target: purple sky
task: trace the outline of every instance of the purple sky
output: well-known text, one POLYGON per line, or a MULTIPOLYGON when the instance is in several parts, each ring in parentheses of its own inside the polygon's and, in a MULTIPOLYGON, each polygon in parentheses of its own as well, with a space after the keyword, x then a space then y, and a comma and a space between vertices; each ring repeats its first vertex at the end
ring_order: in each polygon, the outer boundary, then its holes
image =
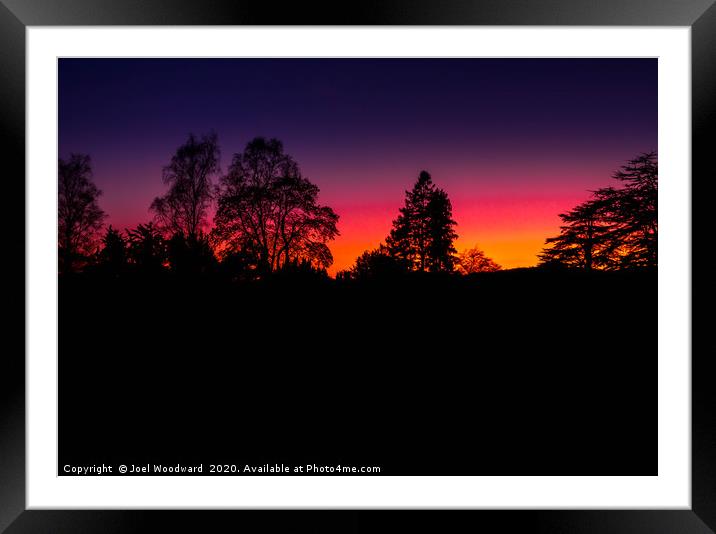
POLYGON ((628 159, 657 147, 657 59, 61 59, 59 70, 59 157, 75 152, 91 154, 96 184, 104 191, 100 204, 109 215, 108 222, 121 229, 150 219, 148 207, 154 197, 164 192, 160 171, 189 133, 217 132, 222 150, 222 167, 255 136, 278 137, 309 178, 321 188, 320 202, 331 206, 340 216, 341 236, 331 245, 336 261, 333 271, 348 267, 359 253, 383 240, 419 170, 426 169, 452 199, 461 249, 477 244, 505 267, 533 265, 545 238, 558 232, 558 213, 588 197, 588 190, 611 184, 610 174, 628 159))

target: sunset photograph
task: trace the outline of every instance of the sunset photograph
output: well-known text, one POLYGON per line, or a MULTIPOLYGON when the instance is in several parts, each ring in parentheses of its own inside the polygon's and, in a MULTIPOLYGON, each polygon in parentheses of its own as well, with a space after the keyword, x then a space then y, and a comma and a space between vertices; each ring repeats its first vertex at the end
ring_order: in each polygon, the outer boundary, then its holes
POLYGON ((126 476, 161 475, 656 475, 657 465, 658 64, 656 58, 62 58, 58 60, 57 269, 59 288, 59 465, 123 464, 126 476), (599 449, 600 458, 582 454, 599 449))

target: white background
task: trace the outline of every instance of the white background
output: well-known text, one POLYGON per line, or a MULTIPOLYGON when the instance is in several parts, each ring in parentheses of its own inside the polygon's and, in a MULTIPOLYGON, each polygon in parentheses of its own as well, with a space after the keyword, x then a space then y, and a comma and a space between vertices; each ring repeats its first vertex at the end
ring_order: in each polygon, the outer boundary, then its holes
POLYGON ((27 269, 27 508, 232 507, 454 507, 503 508, 690 508, 690 28, 500 28, 496 27, 402 28, 128 28, 27 28, 27 269), (56 275, 57 123, 57 56, 226 56, 337 57, 341 56, 602 57, 659 57, 659 312, 658 477, 394 477, 390 476, 260 477, 57 477, 57 279, 56 275))

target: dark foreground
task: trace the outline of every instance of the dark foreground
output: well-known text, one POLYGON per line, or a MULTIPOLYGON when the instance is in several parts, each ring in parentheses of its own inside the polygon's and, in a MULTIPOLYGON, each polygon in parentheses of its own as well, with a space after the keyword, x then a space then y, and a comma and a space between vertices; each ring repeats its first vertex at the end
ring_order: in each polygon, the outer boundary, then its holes
POLYGON ((471 278, 420 276, 383 283, 337 283, 332 280, 283 280, 239 286, 220 280, 114 280, 84 277, 60 281, 59 396, 59 475, 65 465, 124 465, 202 465, 206 475, 211 464, 235 464, 242 473, 246 465, 380 466, 382 475, 657 475, 657 289, 655 272, 584 274, 518 269, 471 278))

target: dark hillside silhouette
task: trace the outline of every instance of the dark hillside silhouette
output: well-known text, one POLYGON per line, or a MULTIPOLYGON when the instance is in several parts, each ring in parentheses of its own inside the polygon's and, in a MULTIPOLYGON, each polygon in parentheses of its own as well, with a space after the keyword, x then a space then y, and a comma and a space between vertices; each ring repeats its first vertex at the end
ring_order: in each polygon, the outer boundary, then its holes
POLYGON ((656 272, 565 272, 530 269, 464 275, 414 272, 398 277, 340 282, 306 272, 247 282, 230 282, 219 277, 177 279, 168 271, 156 280, 83 276, 62 280, 60 287, 60 462, 156 462, 295 463, 381 465, 383 474, 526 475, 655 475, 657 463, 657 311, 656 272), (629 329, 617 326, 628 317, 629 329))

